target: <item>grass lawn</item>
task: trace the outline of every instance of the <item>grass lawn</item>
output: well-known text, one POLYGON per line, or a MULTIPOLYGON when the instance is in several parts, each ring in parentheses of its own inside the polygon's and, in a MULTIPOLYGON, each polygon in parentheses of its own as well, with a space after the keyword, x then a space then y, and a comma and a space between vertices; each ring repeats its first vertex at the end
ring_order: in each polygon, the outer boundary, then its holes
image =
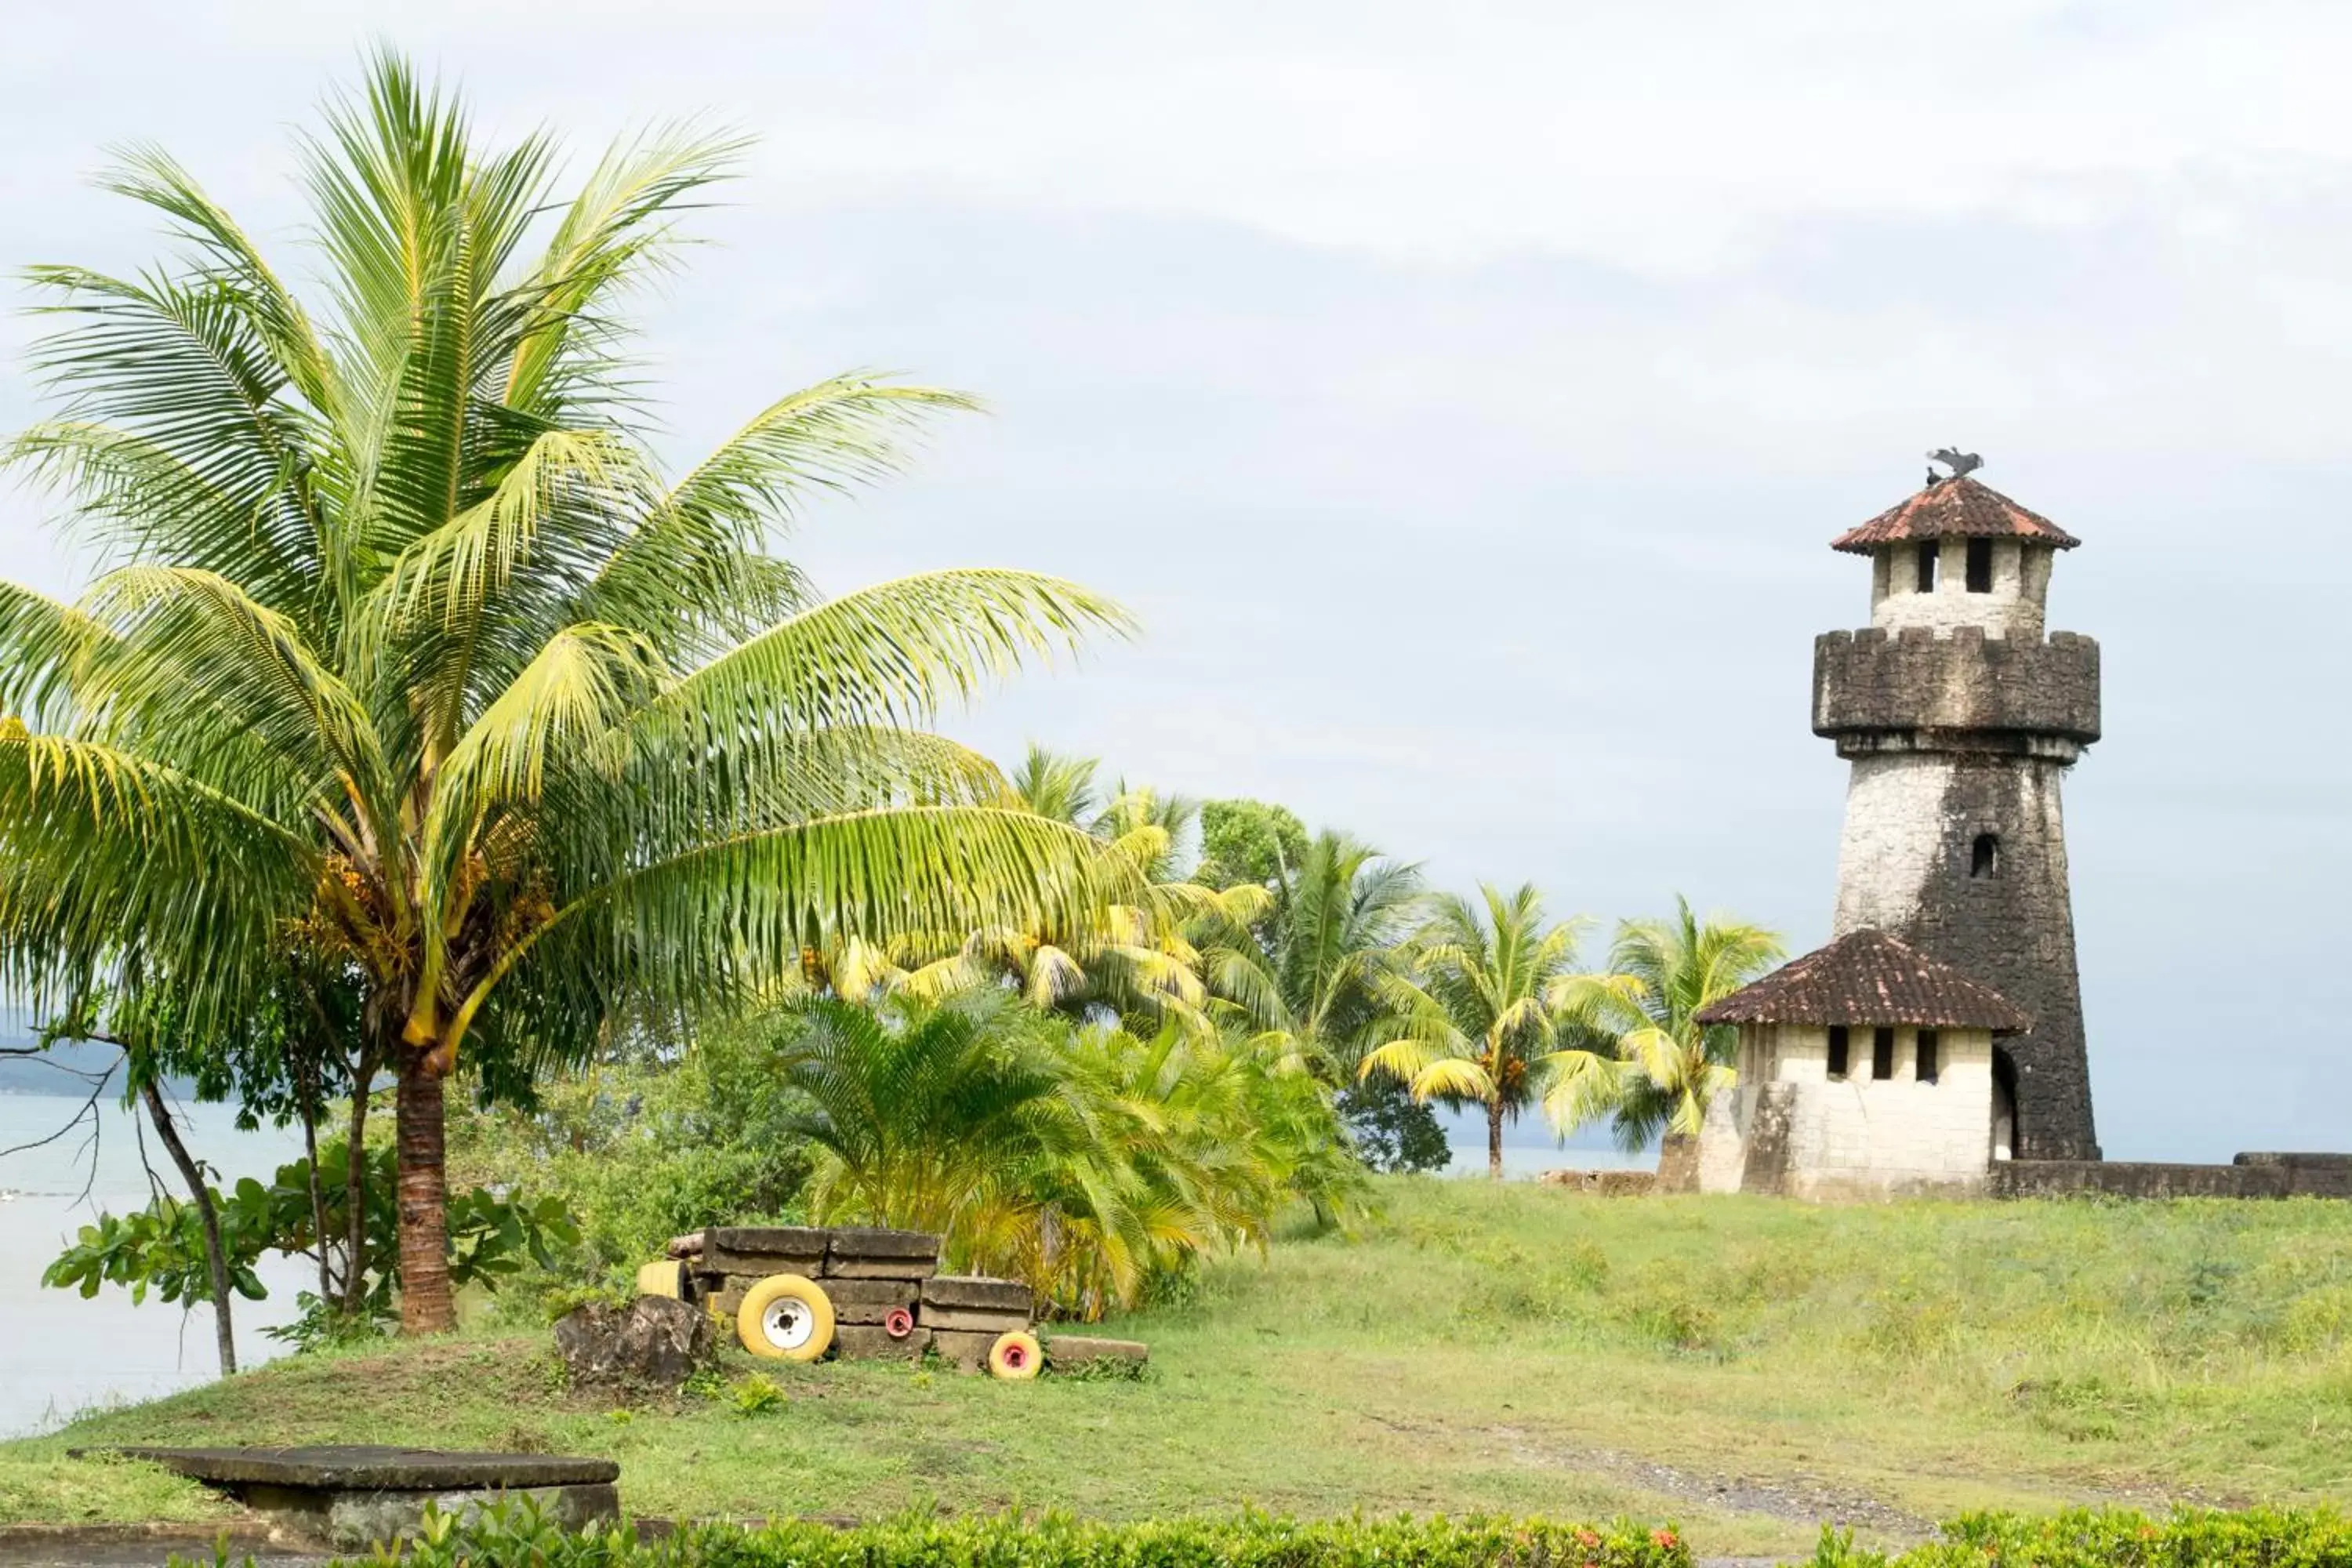
POLYGON ((772 1373, 790 1397, 759 1415, 693 1397, 629 1408, 562 1386, 544 1330, 482 1328, 441 1342, 300 1358, 149 1405, 89 1415, 58 1436, 0 1446, 0 1521, 197 1518, 219 1508, 202 1491, 140 1466, 67 1460, 68 1447, 140 1441, 270 1444, 361 1441, 607 1453, 622 1462, 625 1504, 647 1514, 878 1516, 907 1509, 1059 1508, 1113 1519, 1256 1506, 1301 1513, 1496 1510, 1680 1520, 1702 1551, 1737 1553, 1806 1547, 1824 1518, 1851 1521, 1864 1539, 1902 1538, 1969 1507, 2053 1508, 2071 1501, 2352 1501, 2352 1205, 2320 1203, 1909 1204, 1832 1209, 1742 1198, 1594 1199, 1527 1184, 1419 1179, 1381 1182, 1376 1214, 1346 1236, 1298 1237, 1209 1272, 1196 1300, 1108 1325, 1153 1345, 1147 1380, 1003 1384, 889 1363, 781 1368, 730 1350, 729 1376, 772 1373))

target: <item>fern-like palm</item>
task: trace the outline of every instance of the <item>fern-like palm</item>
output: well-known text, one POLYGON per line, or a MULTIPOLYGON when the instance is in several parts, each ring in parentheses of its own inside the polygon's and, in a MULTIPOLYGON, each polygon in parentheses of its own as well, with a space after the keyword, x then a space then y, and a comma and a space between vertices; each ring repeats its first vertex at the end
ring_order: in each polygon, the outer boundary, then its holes
POLYGON ((1554 1005, 1559 982, 1572 970, 1582 918, 1550 923, 1535 887, 1524 884, 1510 895, 1483 884, 1478 903, 1450 894, 1435 899, 1432 919, 1410 943, 1410 973, 1389 973, 1380 979, 1380 994, 1394 1021, 1381 1024, 1392 1036, 1361 1058, 1360 1075, 1386 1074, 1405 1084, 1417 1100, 1479 1103, 1487 1114, 1489 1176, 1501 1179, 1504 1124, 1543 1095, 1550 1077, 1564 1066, 1560 1039, 1562 1016, 1554 1005))
POLYGON ((1000 992, 980 991, 932 1005, 900 997, 875 1009, 824 999, 778 1014, 771 1025, 782 1077, 812 1107, 797 1125, 824 1152, 809 1191, 817 1217, 930 1229, 945 1237, 949 1266, 1022 1278, 1062 1310, 1086 1317, 1136 1301, 1153 1281, 1182 1271, 1209 1252, 1266 1241, 1274 1216, 1296 1195, 1329 1207, 1346 1195, 1359 1177, 1318 1086, 1232 1040, 1167 1028, 1147 1038, 1108 1026, 1076 1027, 1000 992))
POLYGON ((1711 915, 1702 923, 1680 897, 1673 919, 1621 921, 1612 944, 1609 973, 1568 975, 1553 987, 1552 1001, 1564 1017, 1597 1038, 1596 1048, 1564 1059, 1545 1103, 1563 1130, 1608 1117, 1621 1148, 1636 1152, 1661 1135, 1684 1148, 1697 1136, 1713 1099, 1733 1083, 1736 1029, 1699 1025, 1696 1016, 1705 1007, 1740 988, 1786 955, 1777 932, 1711 915))
POLYGON ((684 474, 664 474, 650 455, 619 311, 628 290, 668 259, 677 216, 731 167, 736 142, 677 129, 620 143, 559 204, 550 140, 485 146, 457 103, 386 54, 303 147, 322 291, 300 298, 230 215, 162 151, 133 152, 106 184, 163 216, 179 244, 168 265, 129 279, 68 266, 38 269, 55 329, 36 352, 58 416, 16 438, 12 460, 65 500, 69 529, 111 565, 77 604, 0 586, 0 964, 17 991, 70 995, 137 960, 197 1016, 237 1016, 269 989, 294 931, 363 975, 373 1066, 397 1074, 404 1325, 448 1325, 441 1086, 465 1062, 495 1091, 585 1046, 615 1005, 690 1009, 769 984, 809 946, 1008 923, 1079 923, 1132 875, 1083 833, 1015 807, 994 767, 918 726, 1013 667, 1125 622, 1116 606, 1066 582, 1000 570, 940 571, 821 601, 769 542, 807 501, 890 472, 917 423, 967 398, 851 375, 781 396, 684 474))

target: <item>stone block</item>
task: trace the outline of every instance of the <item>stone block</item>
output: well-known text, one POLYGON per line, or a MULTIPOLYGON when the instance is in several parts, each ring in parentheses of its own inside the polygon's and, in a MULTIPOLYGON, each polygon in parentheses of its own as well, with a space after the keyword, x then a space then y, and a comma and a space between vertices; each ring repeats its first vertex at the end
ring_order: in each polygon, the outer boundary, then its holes
POLYGON ((1044 1345, 1048 1368, 1069 1368, 1097 1362, 1111 1362, 1140 1365, 1148 1361, 1148 1347, 1142 1342, 1103 1337, 1055 1334, 1044 1345))
POLYGON ((934 1267, 941 1247, 940 1237, 934 1234, 905 1230, 868 1227, 844 1227, 828 1232, 827 1257, 832 1259, 919 1259, 934 1267))
POLYGON ((442 1451, 361 1445, 335 1445, 285 1448, 129 1447, 113 1451, 156 1463, 226 1492, 247 1508, 268 1518, 275 1531, 345 1551, 364 1551, 376 1542, 416 1538, 426 1505, 466 1520, 501 1499, 532 1500, 553 1521, 571 1530, 611 1524, 618 1519, 617 1464, 608 1459, 555 1456, 442 1451))
POLYGON ((929 1276, 936 1264, 935 1258, 828 1258, 824 1264, 821 1278, 828 1281, 834 1279, 919 1281, 929 1276))
POLYGON ((820 1282, 834 1308, 837 1323, 860 1325, 881 1324, 891 1309, 915 1310, 919 1293, 919 1282, 904 1279, 867 1279, 833 1276, 820 1282))
POLYGON ((721 1226, 705 1232, 706 1245, 738 1253, 819 1258, 826 1252, 829 1232, 820 1227, 796 1226, 721 1226))
POLYGON ((426 1507, 464 1524, 498 1502, 533 1503, 544 1518, 570 1531, 611 1526, 620 1520, 618 1489, 606 1482, 558 1487, 451 1490, 358 1490, 299 1492, 260 1487, 249 1489, 242 1500, 247 1507, 281 1521, 290 1531, 345 1552, 364 1552, 380 1543, 419 1540, 426 1507))
POLYGON ((1005 1332, 1029 1329, 1033 1321, 1027 1310, 1013 1311, 942 1307, 925 1302, 918 1310, 918 1320, 923 1326, 940 1331, 983 1332, 992 1336, 1005 1332))
POLYGON ((1033 1292, 1024 1282, 984 1277, 932 1275, 922 1281, 919 1299, 926 1305, 948 1308, 1015 1311, 1027 1318, 1034 1309, 1033 1292))
POLYGON ((934 1330, 931 1336, 931 1346, 942 1359, 956 1366, 959 1371, 969 1373, 985 1371, 989 1354, 999 1336, 999 1332, 983 1332, 934 1330))
POLYGON ((624 1309, 593 1304, 578 1308, 555 1323, 553 1340, 572 1377, 581 1384, 634 1385, 677 1389, 709 1354, 714 1341, 709 1319, 705 1310, 675 1297, 641 1296, 624 1309))
POLYGON ((919 1359, 932 1342, 932 1331, 919 1327, 904 1339, 892 1339, 880 1326, 863 1324, 837 1326, 834 1342, 838 1355, 844 1359, 919 1359))
POLYGON ((699 1262, 698 1272, 738 1276, 757 1279, 777 1274, 795 1274, 815 1279, 822 1271, 825 1256, 821 1250, 805 1254, 749 1252, 720 1246, 708 1246, 699 1262))

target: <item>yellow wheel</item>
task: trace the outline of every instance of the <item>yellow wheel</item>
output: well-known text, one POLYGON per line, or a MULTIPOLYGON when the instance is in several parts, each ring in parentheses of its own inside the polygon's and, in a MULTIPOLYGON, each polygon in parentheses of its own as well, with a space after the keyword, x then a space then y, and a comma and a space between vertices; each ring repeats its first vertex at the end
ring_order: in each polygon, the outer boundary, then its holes
POLYGON ((684 1264, 674 1259, 643 1265, 636 1273, 636 1288, 639 1294, 677 1299, 683 1296, 684 1264))
POLYGON ((994 1342, 988 1358, 989 1372, 995 1378, 1011 1381, 1025 1381, 1037 1377, 1044 1360, 1039 1342, 1034 1335, 1025 1331, 1015 1331, 1004 1333, 994 1342))
POLYGON ((746 1290, 735 1315, 737 1333, 742 1345, 754 1355, 804 1363, 818 1360, 831 1345, 835 1332, 835 1311, 828 1297, 817 1284, 799 1275, 782 1274, 762 1278, 746 1290))

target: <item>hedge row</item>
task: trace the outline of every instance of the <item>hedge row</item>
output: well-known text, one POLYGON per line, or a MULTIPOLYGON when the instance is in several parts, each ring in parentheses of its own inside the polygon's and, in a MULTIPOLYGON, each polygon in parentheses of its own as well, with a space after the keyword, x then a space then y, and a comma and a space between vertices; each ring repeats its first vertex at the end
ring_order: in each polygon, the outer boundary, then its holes
POLYGON ((1967 1516, 1944 1527, 1941 1540, 1893 1556, 1853 1547, 1849 1539, 1824 1533, 1814 1568, 2352 1568, 2352 1521, 2336 1512, 2257 1509, 2242 1511, 2184 1510, 2159 1521, 2135 1512, 2080 1510, 2045 1517, 1990 1514, 1967 1516))
MULTIPOLYGON (((697 1526, 650 1542, 621 1530, 569 1534, 529 1508, 496 1508, 463 1526, 448 1516, 429 1517, 425 1540, 358 1560, 364 1568, 1693 1568, 1689 1549, 1673 1529, 1484 1519, 1301 1521, 1259 1516, 1118 1525, 1001 1516, 950 1521, 916 1518, 846 1530, 802 1521, 764 1527, 697 1526)), ((2333 1511, 2182 1511, 2160 1521, 2134 1512, 2084 1510, 2042 1518, 1975 1514, 1946 1526, 1939 1541, 1892 1555, 1854 1547, 1850 1538, 1824 1531, 1813 1568, 2352 1568, 2352 1521, 2333 1511)))
POLYGON ((360 1560, 368 1568, 1693 1568, 1689 1551, 1674 1530, 1499 1520, 1302 1522, 1257 1515, 1116 1525, 1005 1515, 945 1521, 920 1517, 845 1530, 797 1521, 752 1529, 721 1525, 694 1526, 646 1542, 622 1530, 569 1534, 530 1510, 498 1508, 460 1527, 446 1516, 428 1518, 425 1540, 360 1560))

